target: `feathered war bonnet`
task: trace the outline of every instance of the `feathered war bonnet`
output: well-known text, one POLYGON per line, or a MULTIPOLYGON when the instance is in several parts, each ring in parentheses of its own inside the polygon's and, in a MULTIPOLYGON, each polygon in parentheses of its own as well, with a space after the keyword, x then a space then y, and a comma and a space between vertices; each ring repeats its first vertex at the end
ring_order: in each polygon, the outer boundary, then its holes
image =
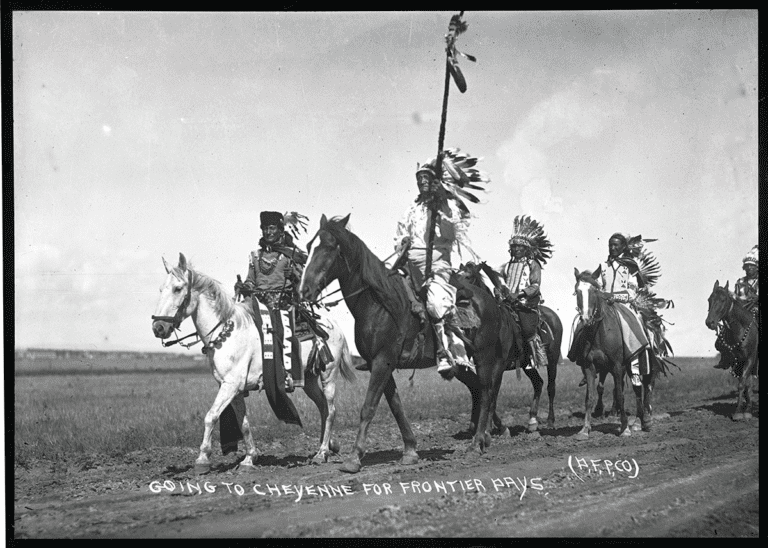
POLYGON ((644 247, 644 243, 658 241, 655 239, 643 239, 641 235, 633 236, 624 235, 620 233, 615 233, 610 239, 618 238, 623 239, 626 245, 624 255, 634 259, 638 267, 638 274, 647 286, 651 286, 655 284, 660 276, 660 266, 657 259, 644 247))
MULTIPOLYGON (((463 217, 468 217, 470 213, 466 201, 479 204, 480 200, 471 191, 486 191, 482 185, 490 183, 489 176, 475 167, 480 159, 461 153, 457 147, 443 151, 442 168, 443 174, 441 184, 445 196, 455 201, 463 217)), ((433 177, 437 177, 437 158, 431 158, 423 164, 417 164, 416 177, 420 173, 425 172, 430 173, 433 177)))
POLYGON ((552 256, 552 245, 544 232, 543 226, 529 216, 516 216, 513 225, 514 231, 511 236, 509 241, 509 245, 522 245, 529 249, 531 257, 535 259, 543 265, 552 256))
POLYGON ((759 252, 758 245, 755 245, 746 255, 743 260, 743 266, 748 264, 752 264, 759 268, 759 252))

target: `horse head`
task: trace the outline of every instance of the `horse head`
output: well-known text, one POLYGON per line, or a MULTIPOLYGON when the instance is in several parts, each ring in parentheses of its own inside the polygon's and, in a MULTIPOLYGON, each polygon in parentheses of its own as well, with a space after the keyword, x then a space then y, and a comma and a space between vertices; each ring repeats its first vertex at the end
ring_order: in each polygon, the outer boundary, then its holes
POLYGON ((589 324, 599 319, 600 311, 600 292, 597 280, 599 279, 600 273, 600 268, 592 272, 586 270, 582 272, 575 268, 574 270, 576 281, 574 294, 577 299, 577 310, 582 320, 589 324))
POLYGON ((712 330, 715 330, 717 325, 730 311, 733 306, 734 302, 728 288, 729 282, 727 281, 725 286, 720 286, 719 280, 716 280, 713 290, 708 299, 708 314, 705 322, 707 327, 712 330))
POLYGON ((193 311, 190 306, 192 293, 191 286, 191 272, 188 268, 185 256, 180 252, 179 263, 177 267, 170 267, 163 257, 163 262, 167 276, 160 290, 161 295, 152 319, 152 328, 156 337, 162 339, 168 338, 174 330, 178 328, 182 321, 188 317, 193 311))
POLYGON ((351 214, 343 218, 330 220, 323 214, 320 221, 320 227, 318 231, 308 244, 309 257, 302 276, 299 291, 302 299, 311 302, 315 302, 322 291, 326 287, 339 276, 341 267, 338 260, 341 256, 341 245, 340 236, 346 228, 351 214), (317 244, 312 248, 312 244, 317 240, 317 244))

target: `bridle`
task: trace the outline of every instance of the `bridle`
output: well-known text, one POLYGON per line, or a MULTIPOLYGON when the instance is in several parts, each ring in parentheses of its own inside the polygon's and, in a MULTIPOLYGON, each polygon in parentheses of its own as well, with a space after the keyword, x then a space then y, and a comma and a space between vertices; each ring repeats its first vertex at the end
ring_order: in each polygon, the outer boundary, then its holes
MULTIPOLYGON (((337 305, 346 298, 351 298, 371 288, 367 285, 366 285, 344 297, 335 301, 323 303, 321 301, 342 290, 339 288, 321 297, 317 300, 310 303, 311 305, 324 307, 326 310, 337 305)), ((336 243, 335 250, 339 257, 343 259, 349 272, 353 271, 346 256, 342 254, 340 244, 336 243)), ((307 244, 306 247, 308 255, 310 255, 312 245, 319 234, 319 230, 307 244)), ((397 253, 392 253, 385 261, 392 257, 397 253)))
MULTIPOLYGON (((602 320, 602 307, 600 301, 600 297, 598 293, 597 298, 597 303, 592 312, 586 320, 584 320, 586 326, 590 326, 602 320)), ((578 305, 576 309, 579 315, 578 318, 582 317, 582 310, 578 305)), ((594 285, 590 284, 592 289, 589 291, 596 290, 594 285)), ((574 296, 577 296, 578 291, 574 291, 574 296)), ((579 283, 582 283, 581 279, 579 283)), ((582 309, 584 304, 582 303, 582 309)))
MULTIPOLYGON (((729 302, 728 310, 716 321, 717 331, 717 336, 721 343, 732 352, 742 347, 748 336, 753 325, 756 324, 756 313, 752 312, 752 319, 746 328, 740 340, 734 345, 728 344, 725 340, 725 328, 731 331, 730 323, 726 318, 729 316, 735 305, 735 299, 728 291, 724 290, 725 295, 729 302)), ((711 310, 711 302, 708 308, 709 313, 711 310)))
POLYGON ((181 303, 180 303, 174 316, 158 316, 152 315, 151 318, 154 321, 163 321, 172 323, 174 330, 178 329, 183 319, 191 299, 191 275, 190 273, 187 285, 187 292, 181 303))

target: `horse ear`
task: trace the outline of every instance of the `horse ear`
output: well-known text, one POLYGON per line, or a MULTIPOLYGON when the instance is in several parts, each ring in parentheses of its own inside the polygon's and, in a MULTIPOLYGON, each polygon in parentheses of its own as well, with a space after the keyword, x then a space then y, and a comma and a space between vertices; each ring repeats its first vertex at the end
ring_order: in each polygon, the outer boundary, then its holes
POLYGON ((341 220, 340 222, 343 227, 346 227, 351 215, 351 213, 350 212, 347 216, 342 219, 341 220))
POLYGON ((602 265, 599 265, 597 269, 591 274, 591 277, 596 280, 600 277, 602 269, 602 265))
POLYGON ((163 262, 164 267, 166 271, 166 273, 170 273, 170 269, 164 257, 161 257, 163 262))
POLYGON ((729 281, 730 280, 726 281, 726 283, 724 287, 726 291, 729 289, 729 281))
POLYGON ((580 273, 578 269, 575 266, 574 268, 574 274, 577 281, 579 281, 579 277, 580 273))
POLYGON ((713 290, 713 291, 719 288, 720 287, 719 282, 719 280, 716 280, 713 290))
POLYGON ((178 265, 181 270, 184 271, 187 269, 187 262, 185 257, 182 252, 181 254, 180 252, 179 259, 179 265, 178 265))
POLYGON ((320 227, 322 230, 327 223, 327 218, 325 214, 322 214, 320 221, 320 227))

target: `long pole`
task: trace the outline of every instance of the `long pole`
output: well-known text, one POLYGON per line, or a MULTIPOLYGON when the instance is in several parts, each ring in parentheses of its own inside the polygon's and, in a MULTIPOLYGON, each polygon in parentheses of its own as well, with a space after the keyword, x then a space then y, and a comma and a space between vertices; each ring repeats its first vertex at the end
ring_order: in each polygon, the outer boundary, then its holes
MULTIPOLYGON (((449 42, 446 48, 446 58, 444 86, 441 120, 438 142, 438 148, 435 169, 438 180, 442 179, 442 164, 445 132, 447 117, 447 109, 450 85, 450 62, 449 58, 453 43, 449 42)), ((430 214, 428 226, 427 239, 427 251, 425 271, 425 282, 431 276, 432 256, 434 244, 435 230, 439 206, 437 197, 433 194, 430 198, 429 205, 429 210, 430 214)), ((458 17, 463 16, 463 10, 458 17)), ((449 25, 449 33, 452 32, 449 25)))

